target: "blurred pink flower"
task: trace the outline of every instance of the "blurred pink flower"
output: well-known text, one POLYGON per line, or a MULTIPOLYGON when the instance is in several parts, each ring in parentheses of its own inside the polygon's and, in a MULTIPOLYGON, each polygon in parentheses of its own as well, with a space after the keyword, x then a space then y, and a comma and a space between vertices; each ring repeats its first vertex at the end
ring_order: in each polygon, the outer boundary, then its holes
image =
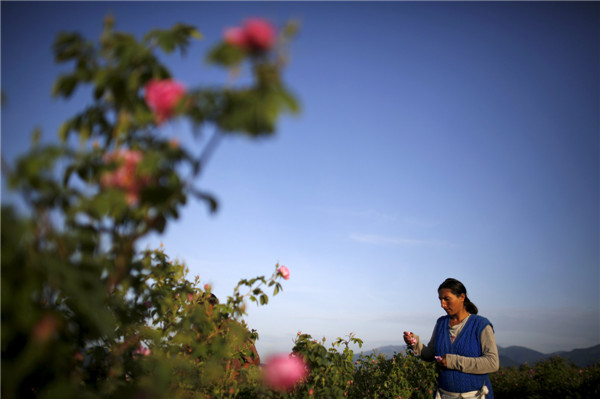
POLYGON ((77 361, 78 362, 82 362, 84 359, 84 357, 82 353, 80 352, 75 352, 73 356, 73 360, 77 361))
POLYGON ((135 150, 118 150, 104 156, 104 163, 118 162, 118 166, 115 170, 106 173, 101 176, 100 184, 104 187, 112 187, 125 191, 127 202, 131 205, 136 204, 139 200, 139 194, 142 188, 147 185, 149 178, 138 175, 137 168, 143 157, 142 152, 135 150))
POLYGON ((42 344, 48 341, 56 331, 58 326, 58 322, 54 316, 47 314, 40 319, 33 328, 32 332, 32 336, 33 340, 40 344, 42 344))
POLYGON ((253 49, 264 50, 269 49, 273 45, 275 38, 275 28, 267 21, 262 19, 254 18, 245 20, 244 27, 249 44, 253 49))
POLYGON ((258 18, 252 18, 244 21, 243 26, 241 27, 234 27, 226 29, 224 36, 224 40, 230 44, 247 50, 256 51, 262 51, 270 49, 273 45, 275 41, 275 28, 266 20, 258 18))
POLYGON ((176 138, 172 138, 169 143, 170 147, 174 149, 178 149, 180 146, 180 140, 176 138))
POLYGON ((280 268, 279 266, 278 272, 285 280, 289 280, 290 274, 290 273, 289 269, 285 266, 281 266, 280 268))
POLYGON ((244 29, 240 27, 232 27, 226 29, 224 35, 224 41, 234 46, 243 48, 247 46, 247 42, 246 33, 244 29))
POLYGON ((183 97, 186 91, 183 85, 173 79, 155 80, 148 82, 145 88, 146 92, 145 97, 146 102, 150 108, 154 111, 157 124, 160 124, 173 115, 175 108, 183 97))
POLYGON ((145 357, 151 355, 151 351, 149 348, 143 347, 141 344, 138 348, 133 351, 133 355, 134 357, 141 356, 145 357))
POLYGON ((275 390, 290 390, 304 379, 308 373, 306 366, 303 360, 299 356, 281 354, 272 357, 267 360, 263 372, 265 382, 268 387, 275 390))

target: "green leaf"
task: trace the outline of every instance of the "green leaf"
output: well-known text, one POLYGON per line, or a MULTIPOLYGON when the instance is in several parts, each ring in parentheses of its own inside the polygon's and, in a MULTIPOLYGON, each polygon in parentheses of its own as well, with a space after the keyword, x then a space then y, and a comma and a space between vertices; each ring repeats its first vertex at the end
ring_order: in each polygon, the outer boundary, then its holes
POLYGON ((246 52, 238 47, 231 45, 227 43, 221 43, 215 47, 208 53, 207 60, 210 63, 220 65, 226 67, 231 67, 239 65, 246 57, 246 52))
POLYGON ((273 97, 266 95, 262 92, 257 90, 244 90, 240 91, 231 91, 226 93, 227 98, 225 107, 222 113, 217 120, 218 125, 223 131, 234 132, 243 132, 254 136, 272 134, 275 129, 275 120, 277 116, 277 104, 273 101, 273 97))
POLYGON ((53 96, 57 97, 58 96, 62 96, 66 98, 70 97, 73 92, 79 81, 78 76, 71 74, 66 74, 61 76, 55 81, 52 92, 53 96))
POLYGON ((190 32, 190 36, 198 40, 202 40, 204 37, 198 30, 194 29, 193 28, 190 32))
POLYGON ((81 53, 85 46, 84 47, 85 42, 82 36, 78 33, 71 33, 61 32, 57 37, 53 45, 53 49, 55 54, 55 58, 56 62, 64 62, 78 57, 81 53))
POLYGON ((170 34, 166 33, 161 33, 163 34, 157 35, 157 42, 161 49, 167 53, 170 53, 175 50, 176 46, 176 42, 172 36, 170 34))
POLYGON ((197 198, 205 201, 208 203, 210 212, 215 213, 218 209, 218 202, 215 197, 207 193, 199 191, 195 189, 191 189, 191 193, 197 198))
POLYGON ((265 305, 268 304, 268 296, 264 294, 260 295, 260 303, 261 305, 265 305))
POLYGON ((277 93, 280 101, 283 107, 291 112, 291 113, 296 114, 300 112, 300 106, 298 100, 289 92, 282 87, 277 93))
POLYGON ((189 38, 202 39, 202 35, 194 26, 178 23, 173 26, 170 30, 155 29, 148 33, 144 38, 144 43, 150 43, 155 42, 165 53, 170 53, 177 49, 179 49, 183 55, 189 45, 189 38))

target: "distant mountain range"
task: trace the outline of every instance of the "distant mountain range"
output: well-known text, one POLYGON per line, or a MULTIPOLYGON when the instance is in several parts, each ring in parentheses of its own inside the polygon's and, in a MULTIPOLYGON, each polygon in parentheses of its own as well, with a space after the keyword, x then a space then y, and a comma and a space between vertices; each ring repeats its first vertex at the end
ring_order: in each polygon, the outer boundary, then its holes
POLYGON ((525 363, 534 364, 538 361, 558 356, 570 360, 579 367, 585 367, 600 362, 600 345, 596 345, 588 348, 575 349, 570 351, 562 351, 545 354, 525 347, 515 346, 511 346, 506 348, 498 347, 500 360, 500 365, 504 367, 517 366, 525 363))
MULTIPOLYGON (((600 362, 600 345, 596 345, 588 348, 576 349, 569 351, 562 351, 545 354, 522 346, 498 347, 501 367, 519 366, 525 363, 534 364, 538 361, 558 356, 570 360, 576 365, 580 367, 585 367, 600 362)), ((383 354, 387 357, 391 357, 395 353, 405 353, 406 349, 406 345, 391 345, 381 347, 368 351, 363 351, 362 354, 366 355, 374 353, 383 354)), ((354 355, 355 360, 359 358, 360 353, 354 355)))

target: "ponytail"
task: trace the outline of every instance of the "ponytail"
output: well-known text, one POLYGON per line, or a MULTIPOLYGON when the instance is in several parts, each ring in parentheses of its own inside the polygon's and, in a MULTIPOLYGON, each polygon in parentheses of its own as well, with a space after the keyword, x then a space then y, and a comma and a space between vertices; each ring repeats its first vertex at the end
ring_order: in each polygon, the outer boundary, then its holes
POLYGON ((471 302, 469 298, 465 296, 464 305, 467 312, 471 314, 478 314, 478 309, 476 305, 472 302, 471 302))

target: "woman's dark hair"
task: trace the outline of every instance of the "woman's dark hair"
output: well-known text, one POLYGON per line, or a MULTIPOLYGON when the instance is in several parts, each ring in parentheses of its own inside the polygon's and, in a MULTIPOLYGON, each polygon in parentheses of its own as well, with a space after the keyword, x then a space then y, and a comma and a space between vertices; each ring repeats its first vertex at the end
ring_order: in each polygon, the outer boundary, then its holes
POLYGON ((464 306, 467 312, 471 314, 478 314, 478 309, 473 302, 471 302, 467 295, 467 291, 464 285, 459 281, 452 278, 448 278, 439 286, 438 291, 442 289, 448 289, 456 296, 460 296, 461 294, 465 294, 464 306))

